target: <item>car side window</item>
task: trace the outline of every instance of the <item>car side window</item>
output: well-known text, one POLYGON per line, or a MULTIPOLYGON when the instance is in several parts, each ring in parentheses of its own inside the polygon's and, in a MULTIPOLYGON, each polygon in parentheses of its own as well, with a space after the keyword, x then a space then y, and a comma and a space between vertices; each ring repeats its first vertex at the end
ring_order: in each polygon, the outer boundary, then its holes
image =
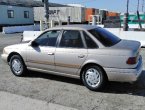
POLYGON ((63 47, 74 48, 83 48, 84 47, 83 42, 82 40, 80 31, 74 30, 64 30, 64 32, 63 32, 59 47, 63 47))
POLYGON ((84 37, 86 42, 87 48, 94 49, 94 48, 98 48, 98 45, 91 39, 93 38, 89 38, 91 37, 85 32, 83 32, 84 37))
POLYGON ((56 46, 56 42, 58 37, 60 33, 60 30, 54 30, 50 31, 47 31, 47 32, 43 34, 34 41, 39 44, 41 46, 56 46))

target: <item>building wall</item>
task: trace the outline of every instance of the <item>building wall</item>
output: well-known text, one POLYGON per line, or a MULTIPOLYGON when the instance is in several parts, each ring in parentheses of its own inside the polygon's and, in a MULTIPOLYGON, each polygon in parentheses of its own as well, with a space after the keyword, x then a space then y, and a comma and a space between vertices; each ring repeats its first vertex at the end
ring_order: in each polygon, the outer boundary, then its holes
POLYGON ((85 12, 86 16, 86 21, 92 21, 92 16, 90 19, 90 15, 95 15, 95 9, 93 8, 87 8, 85 12))
POLYGON ((28 24, 32 24, 34 23, 34 19, 33 8, 31 7, 26 7, 14 6, 0 5, 0 25, 15 25, 28 24), (8 14, 7 10, 14 10, 14 18, 8 18, 8 14), (24 18, 24 11, 28 11, 29 13, 29 18, 24 18))
MULTIPOLYGON (((129 13, 129 18, 128 16, 129 21, 128 24, 139 24, 138 17, 136 13, 129 13)), ((141 13, 140 11, 140 18, 141 24, 145 24, 145 13, 141 13)), ((124 19, 124 14, 121 14, 120 16, 122 26, 124 22, 123 23, 124 19)))
MULTIPOLYGON (((85 22, 85 8, 83 7, 49 7, 49 19, 52 20, 56 21, 61 20, 63 22, 67 22, 68 20, 68 16, 70 16, 70 21, 76 23, 80 23, 85 22)), ((44 20, 45 12, 44 7, 34 7, 34 20, 37 21, 44 20)))

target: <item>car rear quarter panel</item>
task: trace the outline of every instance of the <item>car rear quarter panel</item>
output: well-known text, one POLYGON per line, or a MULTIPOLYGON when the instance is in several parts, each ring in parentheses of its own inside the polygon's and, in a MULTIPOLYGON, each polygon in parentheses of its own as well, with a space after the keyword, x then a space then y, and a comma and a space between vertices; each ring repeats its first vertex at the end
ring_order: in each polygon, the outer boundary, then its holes
POLYGON ((132 52, 128 50, 122 49, 124 50, 119 49, 121 50, 117 49, 119 50, 115 49, 107 48, 105 50, 105 48, 103 49, 88 49, 88 56, 86 60, 83 65, 85 65, 89 63, 94 63, 99 65, 105 68, 107 67, 108 68, 121 68, 119 69, 125 68, 123 69, 128 68, 134 68, 138 65, 137 64, 133 65, 130 65, 126 64, 127 61, 130 56, 132 56, 132 52))

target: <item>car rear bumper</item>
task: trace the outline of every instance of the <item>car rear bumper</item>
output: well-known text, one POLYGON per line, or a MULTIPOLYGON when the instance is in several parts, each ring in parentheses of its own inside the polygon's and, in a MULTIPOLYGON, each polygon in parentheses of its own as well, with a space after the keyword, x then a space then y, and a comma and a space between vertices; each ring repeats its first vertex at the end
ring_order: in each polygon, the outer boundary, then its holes
POLYGON ((8 54, 2 54, 1 56, 2 60, 6 63, 9 63, 7 62, 8 54))
POLYGON ((143 68, 143 66, 142 57, 140 57, 137 67, 133 69, 124 69, 110 68, 105 68, 106 74, 107 72, 108 79, 109 81, 113 81, 126 82, 134 82, 138 79, 142 72, 143 68))

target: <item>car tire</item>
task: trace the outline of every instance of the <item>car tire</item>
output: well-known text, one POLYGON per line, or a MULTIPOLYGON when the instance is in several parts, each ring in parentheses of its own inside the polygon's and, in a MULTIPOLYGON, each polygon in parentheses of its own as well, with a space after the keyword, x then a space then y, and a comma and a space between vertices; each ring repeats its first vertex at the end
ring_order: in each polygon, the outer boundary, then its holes
POLYGON ((81 77, 84 85, 89 89, 93 91, 97 91, 101 90, 104 86, 106 82, 107 81, 103 70, 99 66, 93 65, 95 66, 89 66, 85 68, 83 72, 81 77))
POLYGON ((13 74, 16 76, 22 77, 22 76, 26 75, 27 71, 27 69, 25 65, 25 64, 22 59, 19 55, 13 55, 10 60, 10 68, 13 74))

